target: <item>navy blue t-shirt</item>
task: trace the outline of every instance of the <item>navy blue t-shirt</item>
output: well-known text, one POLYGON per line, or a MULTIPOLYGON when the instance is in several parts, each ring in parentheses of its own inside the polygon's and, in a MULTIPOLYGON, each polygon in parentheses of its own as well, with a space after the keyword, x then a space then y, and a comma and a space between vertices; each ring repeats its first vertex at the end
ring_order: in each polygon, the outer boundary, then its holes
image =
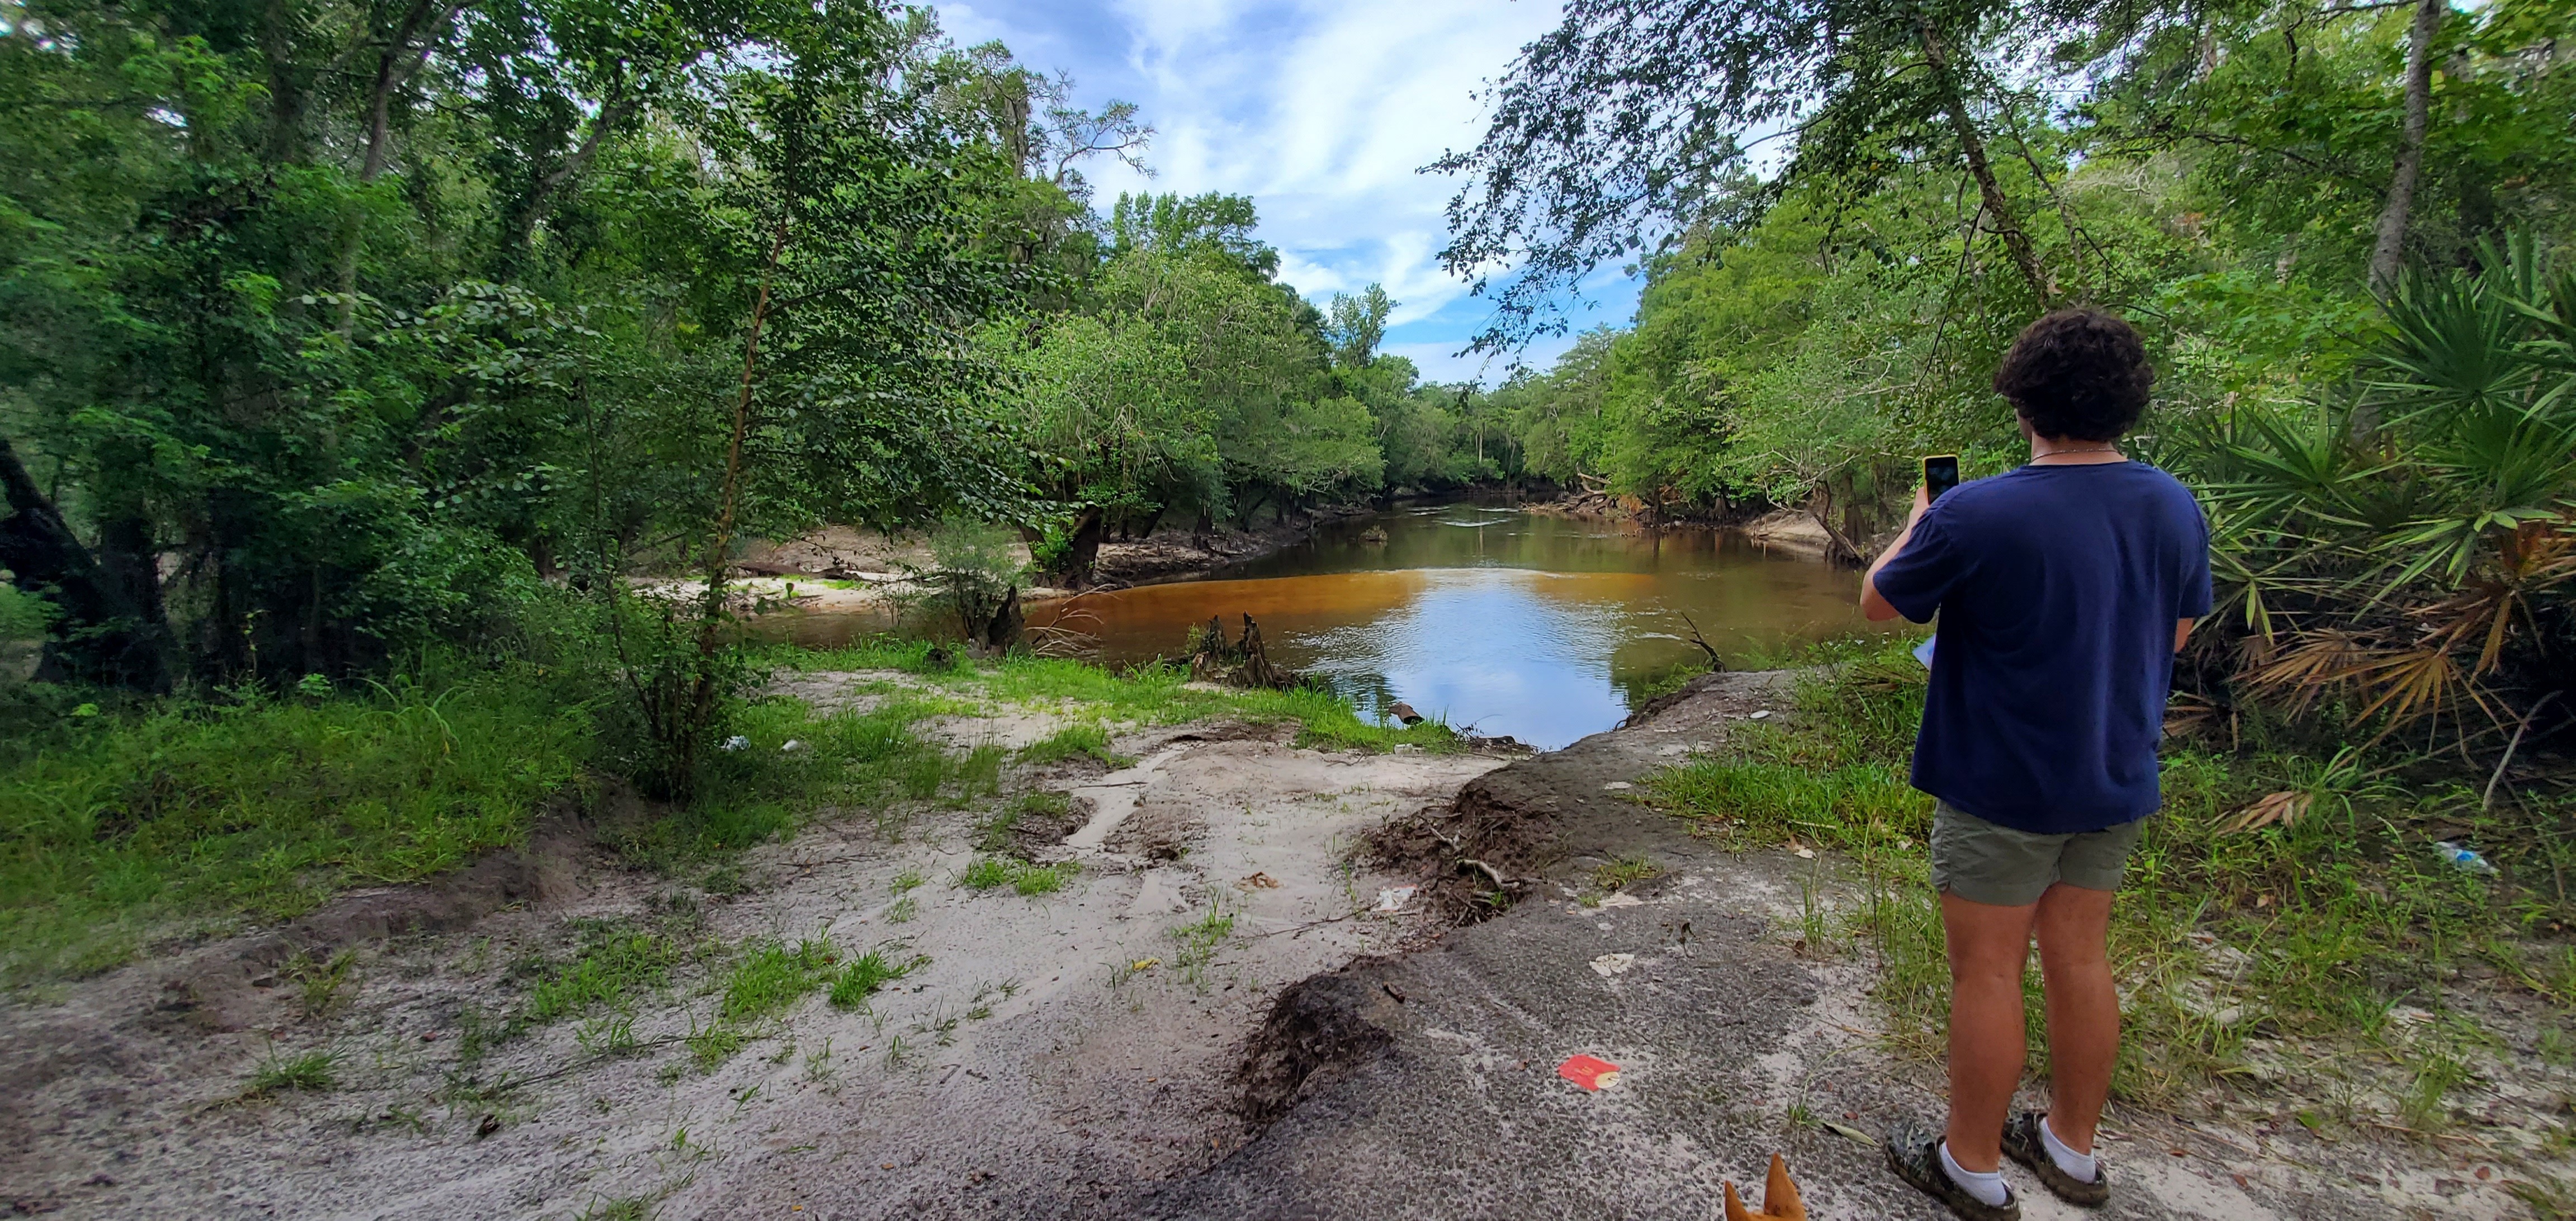
POLYGON ((1978 817, 2035 834, 2069 834, 2098 830, 2143 818, 2161 806, 2157 752, 2169 690, 2177 620, 2204 617, 2212 607, 2207 524, 2191 494, 2173 477, 2142 462, 2032 466, 1961 484, 1932 503, 1899 554, 1874 576, 1879 595, 1912 622, 1939 617, 1927 702, 1914 759, 1912 785, 1978 817))

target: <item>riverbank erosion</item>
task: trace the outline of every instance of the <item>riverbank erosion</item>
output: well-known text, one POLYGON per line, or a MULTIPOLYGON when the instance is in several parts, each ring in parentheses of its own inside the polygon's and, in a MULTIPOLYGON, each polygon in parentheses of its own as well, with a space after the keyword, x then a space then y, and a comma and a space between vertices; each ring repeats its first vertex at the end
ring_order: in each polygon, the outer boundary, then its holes
MULTIPOLYGON (((296 922, 164 952, 101 976, 19 994, 0 1015, 0 1173, 17 1208, 76 1216, 1243 1217, 1642 1217, 1714 1215, 1724 1179, 1757 1180, 1774 1151, 1787 1155, 1814 1217, 1929 1220, 1940 1213, 1889 1178, 1865 1138, 1899 1117, 1937 1114, 1937 1065, 1881 1040, 1874 964, 1820 935, 1867 899, 1860 863, 1799 842, 1746 848, 1647 801, 1664 769, 1794 714, 1792 674, 1712 674, 1567 749, 1516 760, 1458 750, 1424 734, 1366 749, 1217 693, 1172 689, 1150 713, 1131 696, 995 670, 979 677, 816 668, 782 674, 776 692, 826 719, 923 708, 917 731, 990 778, 884 806, 821 811, 796 835, 699 868, 644 867, 630 849, 644 803, 613 793, 556 811, 529 842, 433 884, 355 892, 296 922), (1588 1093, 1555 1073, 1575 1053, 1619 1064, 1618 1084, 1588 1093)), ((2121 1109, 2110 1120, 2116 1218, 2363 1218, 2397 1215, 2522 1216, 2487 1148, 2330 1125, 2121 1109)), ((2032 1217, 2074 1215, 2031 1195, 2032 1217)))
MULTIPOLYGON (((1637 799, 1656 768, 1721 744, 1731 728, 1781 718, 1790 706, 1790 674, 1709 675, 1623 728, 1477 777, 1449 805, 1389 822, 1377 840, 1378 857, 1416 877, 1464 924, 1414 953, 1365 959, 1298 984, 1275 1007, 1243 1075, 1249 1107, 1280 1118, 1236 1155, 1139 1209, 1152 1217, 1627 1217, 1716 1215, 1725 1182, 1759 1183, 1773 1152, 1788 1158, 1812 1217, 1933 1219, 1948 1214, 1889 1175, 1874 1141, 1892 1122, 1942 1115, 1939 1063, 1895 1053, 1881 1037, 1878 964, 1830 951, 1827 935, 1867 900, 1853 861, 1800 844, 1736 851, 1637 799), (1583 1054, 1619 1065, 1617 1085, 1591 1093, 1559 1077, 1559 1064, 1583 1054)), ((2295 1102, 2222 1119, 2114 1105, 2101 1148, 2119 1189, 2105 1216, 2249 1221, 2527 1215, 2483 1142, 2445 1143, 2285 1120, 2295 1102)), ((2026 1174, 2007 1166, 2029 1218, 2090 1215, 2057 1203, 2026 1174)), ((2548 1124, 2546 1100, 2520 1096, 2498 1122, 2548 1124)), ((2045 1107, 2044 1088, 2033 1086, 2024 1104, 2045 1107)))

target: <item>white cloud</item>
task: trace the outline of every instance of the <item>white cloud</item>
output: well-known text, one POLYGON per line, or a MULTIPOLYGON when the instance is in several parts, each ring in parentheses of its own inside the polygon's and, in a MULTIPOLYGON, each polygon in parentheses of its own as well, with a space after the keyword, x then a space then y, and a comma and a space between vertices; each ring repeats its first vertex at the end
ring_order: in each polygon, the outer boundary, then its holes
POLYGON ((944 22, 962 38, 1000 36, 1036 68, 1072 70, 1085 105, 1117 97, 1136 102, 1159 133, 1148 158, 1160 173, 1150 182, 1113 163, 1085 168, 1104 201, 1124 189, 1251 194, 1262 208, 1262 236, 1283 251, 1282 278, 1317 299, 1379 282, 1400 302, 1392 335, 1430 376, 1472 376, 1475 362, 1448 358, 1485 317, 1480 302, 1461 301, 1467 286, 1439 271, 1436 252, 1446 243, 1445 205, 1456 182, 1416 171, 1450 149, 1470 147, 1482 134, 1484 115, 1474 93, 1504 72, 1520 47, 1559 20, 1554 1, 1420 0, 1398 6, 1377 0, 980 0, 941 7, 944 22))

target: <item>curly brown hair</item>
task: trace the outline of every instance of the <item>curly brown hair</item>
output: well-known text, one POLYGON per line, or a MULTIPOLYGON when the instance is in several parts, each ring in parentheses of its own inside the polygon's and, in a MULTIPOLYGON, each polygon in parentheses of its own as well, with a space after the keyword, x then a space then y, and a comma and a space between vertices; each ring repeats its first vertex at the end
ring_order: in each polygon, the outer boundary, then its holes
POLYGON ((2138 333, 2119 316, 2090 306, 2057 310, 2034 321, 2020 333, 1993 377, 1993 385, 2040 436, 2058 440, 2116 441, 2136 422, 2146 407, 2155 376, 2138 333))

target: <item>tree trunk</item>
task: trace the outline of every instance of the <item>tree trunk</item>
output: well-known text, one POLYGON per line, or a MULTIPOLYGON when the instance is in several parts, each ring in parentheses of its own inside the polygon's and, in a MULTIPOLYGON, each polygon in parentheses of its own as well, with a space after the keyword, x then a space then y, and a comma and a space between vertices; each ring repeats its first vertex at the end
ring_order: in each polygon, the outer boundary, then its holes
POLYGON ((666 754, 664 788, 669 796, 686 799, 692 791, 696 750, 714 718, 723 692, 718 688, 717 659, 722 647, 726 574, 739 506, 743 448, 748 433, 761 336, 769 310, 774 279, 789 233, 787 220, 778 223, 749 319, 745 364, 732 417, 723 487, 717 516, 708 539, 704 593, 696 635, 696 665, 689 681, 685 700, 665 706, 669 715, 657 731, 666 754))
POLYGON ((263 155, 266 164, 281 165, 303 161, 305 149, 303 129, 308 95, 299 67, 294 63, 295 33, 288 0, 267 0, 258 40, 268 73, 268 128, 263 155))
POLYGON ((1016 585, 1008 588, 1005 598, 991 619, 983 628, 981 635, 987 648, 998 651, 1008 649, 1018 641, 1026 625, 1026 618, 1016 585))
POLYGON ((2419 181, 2429 121, 2432 46, 2438 36, 2448 0, 2417 0, 2406 58, 2403 123, 2389 190, 2377 224, 2376 241, 2369 265, 2370 288, 2383 295, 2391 291, 2402 263, 2404 238, 2409 224, 2413 196, 2419 181))
MULTIPOLYGON (((440 7, 431 0, 415 0, 390 40, 380 50, 370 93, 365 143, 359 180, 361 186, 374 183, 390 160, 390 112, 393 99, 425 63, 435 45, 433 37, 471 1, 462 0, 450 7, 440 7)), ((346 334, 354 323, 357 275, 363 243, 362 225, 354 197, 344 209, 342 242, 338 260, 339 329, 346 334)))
POLYGON ((2053 304, 2056 296, 2017 213, 1995 179, 1985 148, 1940 40, 1928 25, 1920 25, 1917 34, 1927 63, 1942 92, 1942 104, 1955 137, 1961 146, 1969 170, 1980 191, 1981 200, 2022 277, 2043 310, 2053 304))
POLYGON ((45 599, 57 612, 39 667, 39 677, 51 681, 74 680, 157 693, 170 689, 165 624, 149 618, 121 593, 116 575, 104 569, 70 529, 54 504, 41 493, 5 438, 0 438, 0 489, 5 489, 8 515, 0 518, 0 566, 9 569, 16 588, 45 599))
POLYGON ((1067 578, 1075 589, 1088 588, 1093 582, 1093 573, 1105 528, 1102 510, 1096 506, 1083 509, 1068 539, 1065 566, 1067 578))

